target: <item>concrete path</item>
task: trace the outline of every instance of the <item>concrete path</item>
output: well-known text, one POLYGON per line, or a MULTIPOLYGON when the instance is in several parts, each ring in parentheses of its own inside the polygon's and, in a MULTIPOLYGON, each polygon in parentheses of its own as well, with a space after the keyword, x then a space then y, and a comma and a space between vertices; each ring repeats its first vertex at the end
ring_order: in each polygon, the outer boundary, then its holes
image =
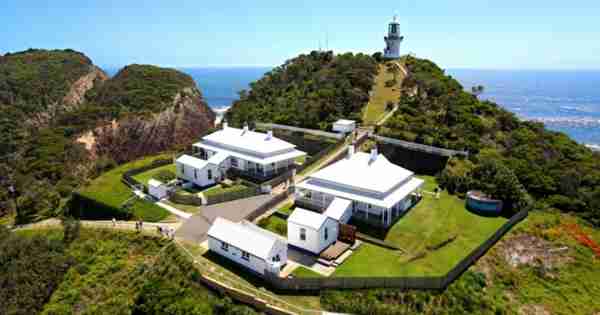
POLYGON ((206 240, 206 234, 214 221, 219 216, 234 222, 239 222, 246 219, 250 214, 270 200, 274 197, 268 194, 242 199, 202 207, 200 212, 193 215, 183 223, 181 227, 176 231, 176 236, 189 241, 201 243, 206 240))
POLYGON ((192 217, 192 214, 182 211, 173 207, 160 201, 155 204, 173 214, 179 218, 186 220, 192 217))

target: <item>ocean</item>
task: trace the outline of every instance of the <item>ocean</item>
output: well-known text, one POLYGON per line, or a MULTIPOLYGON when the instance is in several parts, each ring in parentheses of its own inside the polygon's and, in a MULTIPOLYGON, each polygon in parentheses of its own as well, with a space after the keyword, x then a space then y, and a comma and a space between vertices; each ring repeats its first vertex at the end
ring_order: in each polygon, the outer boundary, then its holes
MULTIPOLYGON (((482 85, 486 88, 480 98, 494 101, 522 118, 544 122, 549 129, 564 132, 580 143, 600 147, 600 71, 486 70, 451 69, 446 72, 453 76, 467 89, 475 85, 482 85)), ((235 67, 229 68, 213 67, 215 68, 179 68, 195 80, 200 88, 207 103, 216 111, 221 112, 229 106, 238 98, 238 92, 243 89, 248 89, 250 83, 258 79, 272 68, 235 67)), ((118 69, 107 69, 108 75, 114 75, 118 69)))

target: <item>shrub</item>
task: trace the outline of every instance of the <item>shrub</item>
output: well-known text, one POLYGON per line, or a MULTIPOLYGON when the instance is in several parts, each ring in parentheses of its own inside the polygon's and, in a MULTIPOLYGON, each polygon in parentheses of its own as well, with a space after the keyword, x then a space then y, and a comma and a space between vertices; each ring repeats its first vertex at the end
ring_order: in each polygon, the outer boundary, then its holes
POLYGON ((176 174, 174 172, 167 170, 162 170, 156 174, 154 178, 164 183, 170 182, 171 181, 177 178, 176 174))

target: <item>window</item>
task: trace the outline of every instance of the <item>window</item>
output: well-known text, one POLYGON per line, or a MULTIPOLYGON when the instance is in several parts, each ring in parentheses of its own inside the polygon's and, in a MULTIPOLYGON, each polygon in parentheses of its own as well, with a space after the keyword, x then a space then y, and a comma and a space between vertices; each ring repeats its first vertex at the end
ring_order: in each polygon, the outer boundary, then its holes
POLYGON ((198 178, 197 173, 197 169, 194 169, 194 177, 197 181, 198 178))
POLYGON ((223 242, 221 244, 221 248, 222 250, 227 252, 229 247, 229 245, 227 243, 223 242))
POLYGON ((231 160, 231 165, 235 167, 238 167, 238 161, 237 159, 232 157, 231 160))
POLYGON ((212 174, 212 170, 209 169, 207 172, 208 176, 208 180, 212 180, 213 176, 212 174))
POLYGON ((281 259, 279 255, 277 255, 273 257, 272 260, 274 262, 279 262, 281 259))
POLYGON ((249 261, 250 257, 249 253, 244 251, 242 251, 242 257, 241 255, 242 259, 243 259, 247 261, 249 261))
POLYGON ((325 227, 324 232, 324 239, 327 240, 328 240, 328 229, 329 228, 325 227))
POLYGON ((305 228, 301 228, 300 231, 300 240, 305 241, 306 239, 306 230, 305 228))

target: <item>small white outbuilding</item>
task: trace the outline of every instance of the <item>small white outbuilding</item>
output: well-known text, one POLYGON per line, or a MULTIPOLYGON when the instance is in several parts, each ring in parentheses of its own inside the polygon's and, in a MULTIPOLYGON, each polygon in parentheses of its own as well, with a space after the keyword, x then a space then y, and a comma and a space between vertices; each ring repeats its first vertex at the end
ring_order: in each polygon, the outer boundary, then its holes
POLYGON ((339 223, 335 220, 323 214, 318 213, 300 208, 296 208, 289 217, 287 221, 287 227, 288 243, 294 246, 305 250, 315 254, 319 254, 337 240, 339 232, 339 223))
POLYGON ((236 223, 219 217, 215 219, 207 234, 209 246, 210 250, 247 268, 261 275, 270 273, 278 275, 280 270, 287 264, 287 243, 284 238, 269 231, 263 229, 249 222, 236 223))
POLYGON ((333 123, 333 125, 332 130, 341 133, 349 133, 353 132, 356 128, 356 122, 352 120, 341 119, 333 123))
POLYGON ((150 179, 148 182, 148 193, 153 197, 160 200, 166 197, 167 197, 169 191, 169 187, 167 184, 160 181, 154 179, 150 179))
POLYGON ((323 214, 343 224, 347 224, 350 219, 352 215, 352 201, 344 198, 335 197, 329 205, 326 210, 323 214))
MULTIPOLYGON (((204 160, 188 155, 183 155, 175 161, 177 173, 177 177, 186 181, 191 182, 198 186, 203 187, 215 184, 219 182, 222 176, 219 164, 216 164, 209 160, 204 160)), ((220 163, 225 159, 219 159, 220 163)))

